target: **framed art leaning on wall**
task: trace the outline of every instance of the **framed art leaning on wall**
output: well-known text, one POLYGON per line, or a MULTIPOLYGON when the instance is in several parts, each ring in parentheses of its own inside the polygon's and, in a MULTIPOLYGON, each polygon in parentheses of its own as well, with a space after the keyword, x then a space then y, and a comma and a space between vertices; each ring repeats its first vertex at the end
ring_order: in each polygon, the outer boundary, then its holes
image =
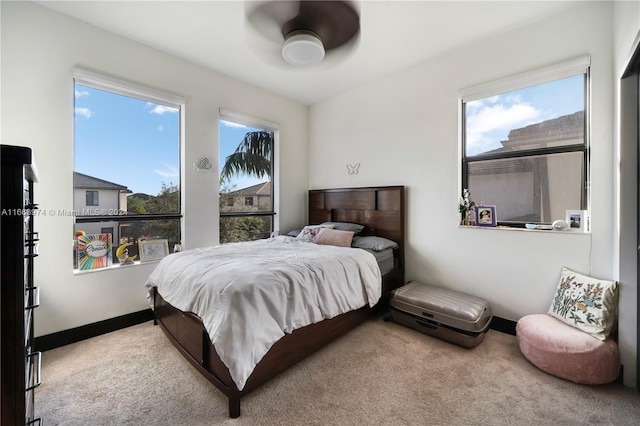
POLYGON ((566 217, 565 221, 569 224, 569 231, 588 232, 589 230, 589 223, 588 219, 587 210, 566 210, 566 217))
POLYGON ((139 255, 141 261, 145 261, 158 260, 163 258, 169 254, 168 243, 168 239, 158 239, 156 240, 151 240, 139 241, 139 255))

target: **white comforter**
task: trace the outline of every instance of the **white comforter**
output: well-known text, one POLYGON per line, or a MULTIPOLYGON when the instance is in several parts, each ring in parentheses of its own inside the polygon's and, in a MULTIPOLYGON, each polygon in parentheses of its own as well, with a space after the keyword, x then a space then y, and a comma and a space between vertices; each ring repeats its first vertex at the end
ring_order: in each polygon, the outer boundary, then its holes
POLYGON ((202 249, 193 249, 167 256, 160 262, 147 281, 146 288, 157 287, 159 294, 169 303, 180 310, 194 313, 201 318, 221 359, 227 367, 239 390, 243 389, 254 368, 274 343, 284 335, 296 329, 364 306, 376 304, 381 294, 381 274, 373 255, 364 250, 302 242, 290 237, 281 236, 265 240, 230 244, 202 249))

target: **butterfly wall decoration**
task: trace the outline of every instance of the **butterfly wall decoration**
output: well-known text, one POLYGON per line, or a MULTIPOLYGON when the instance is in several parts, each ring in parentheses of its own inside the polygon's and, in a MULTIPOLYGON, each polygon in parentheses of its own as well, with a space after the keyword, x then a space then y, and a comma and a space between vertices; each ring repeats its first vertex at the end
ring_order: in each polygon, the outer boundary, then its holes
POLYGON ((206 172, 212 168, 212 165, 210 161, 207 157, 202 157, 192 163, 194 167, 195 167, 197 172, 206 172))
POLYGON ((357 163, 353 165, 349 164, 346 164, 346 165, 348 172, 349 175, 357 175, 359 171, 360 163, 357 163))

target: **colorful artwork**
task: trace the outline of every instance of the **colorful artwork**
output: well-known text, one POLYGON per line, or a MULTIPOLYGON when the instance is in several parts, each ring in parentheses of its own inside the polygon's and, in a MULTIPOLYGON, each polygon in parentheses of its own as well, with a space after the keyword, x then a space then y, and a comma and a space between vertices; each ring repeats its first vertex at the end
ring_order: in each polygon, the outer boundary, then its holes
POLYGON ((81 270, 86 270, 106 267, 112 265, 112 234, 109 233, 105 234, 92 234, 82 235, 77 237, 78 268, 81 270))

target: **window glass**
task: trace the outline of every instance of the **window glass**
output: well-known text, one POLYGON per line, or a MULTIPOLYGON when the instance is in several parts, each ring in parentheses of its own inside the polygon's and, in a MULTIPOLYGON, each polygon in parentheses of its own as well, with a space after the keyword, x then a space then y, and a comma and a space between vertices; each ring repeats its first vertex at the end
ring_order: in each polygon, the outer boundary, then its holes
MULTIPOLYGON (((139 260, 137 245, 140 240, 167 239, 169 248, 180 242, 180 111, 178 107, 160 104, 75 83, 74 156, 74 268, 81 264, 83 269, 93 269, 110 265, 99 262, 78 261, 78 257, 87 255, 89 250, 78 250, 78 236, 102 234, 106 230, 110 230, 111 239, 110 248, 112 264, 118 264, 120 258, 126 257, 125 261, 139 260)), ((88 244, 87 237, 83 237, 83 242, 88 244)))
POLYGON ((274 204, 273 181, 274 147, 275 130, 256 127, 252 127, 228 120, 220 120, 220 169, 220 243, 247 241, 269 237, 273 230, 274 204))
POLYGON ((474 162, 469 165, 468 184, 474 201, 479 204, 489 204, 496 205, 498 219, 503 222, 550 223, 558 219, 564 219, 566 210, 580 210, 584 171, 583 155, 579 152, 565 153, 522 157, 511 159, 499 159, 474 162))
POLYGON ((465 143, 467 156, 474 156, 490 153, 529 150, 578 144, 584 144, 585 74, 571 77, 500 94, 465 103, 465 143))
POLYGON ((498 224, 516 226, 523 226, 527 223, 542 223, 549 224, 558 219, 565 220, 566 210, 586 210, 588 206, 588 145, 587 140, 588 68, 582 72, 534 85, 523 84, 521 88, 466 101, 462 100, 463 151, 462 160, 462 190, 468 188, 475 204, 495 205, 498 224))
POLYGON ((99 204, 98 191, 86 191, 86 205, 89 206, 99 206, 99 204))

